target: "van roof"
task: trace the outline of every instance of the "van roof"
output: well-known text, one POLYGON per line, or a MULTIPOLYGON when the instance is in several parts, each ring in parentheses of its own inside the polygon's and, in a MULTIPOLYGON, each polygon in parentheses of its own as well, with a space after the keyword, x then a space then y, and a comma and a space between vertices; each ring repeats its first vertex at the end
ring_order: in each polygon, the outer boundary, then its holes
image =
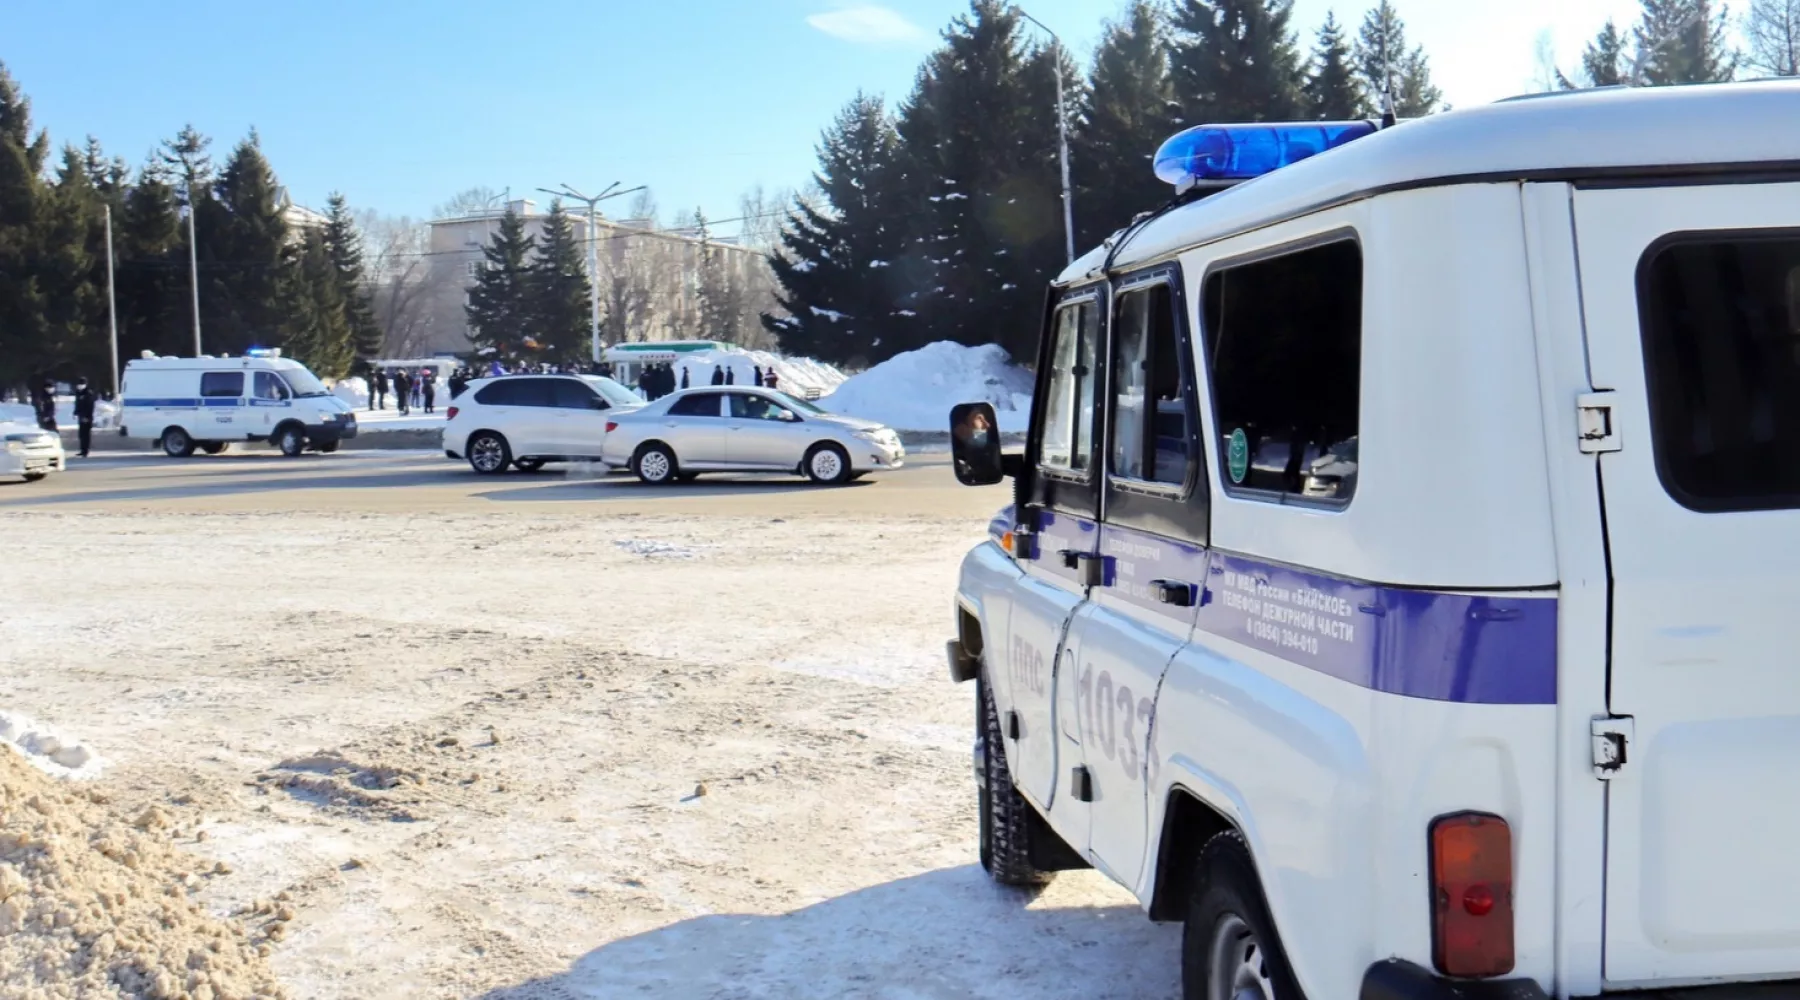
MULTIPOLYGON (((1387 191, 1461 183, 1658 177, 1800 168, 1800 79, 1666 88, 1609 88, 1520 98, 1411 120, 1166 213, 1135 234, 1113 262, 1114 272, 1162 259, 1176 252, 1387 191)), ((1056 283, 1071 284, 1097 274, 1105 263, 1112 239, 1069 265, 1056 283)))
POLYGON ((232 356, 189 358, 161 356, 147 359, 141 358, 128 360, 126 369, 169 370, 193 370, 230 368, 239 367, 246 368, 261 367, 286 370, 304 368, 303 364, 292 358, 247 357, 232 356))

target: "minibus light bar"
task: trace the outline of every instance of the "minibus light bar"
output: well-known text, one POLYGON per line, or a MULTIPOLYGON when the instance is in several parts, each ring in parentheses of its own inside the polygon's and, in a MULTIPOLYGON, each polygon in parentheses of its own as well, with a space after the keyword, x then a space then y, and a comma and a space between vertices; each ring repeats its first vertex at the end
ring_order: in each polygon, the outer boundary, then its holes
POLYGON ((1367 121, 1313 123, 1264 123, 1233 125, 1202 125, 1179 132, 1165 141, 1153 159, 1156 177, 1176 187, 1181 195, 1198 187, 1225 185, 1248 180, 1375 133, 1378 124, 1367 121))

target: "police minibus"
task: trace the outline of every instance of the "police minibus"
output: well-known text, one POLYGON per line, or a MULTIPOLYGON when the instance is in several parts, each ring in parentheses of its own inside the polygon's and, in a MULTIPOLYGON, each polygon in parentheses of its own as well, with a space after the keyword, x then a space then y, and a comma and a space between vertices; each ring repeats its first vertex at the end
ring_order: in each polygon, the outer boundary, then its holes
POLYGON ((147 357, 129 361, 122 376, 122 435, 152 441, 171 457, 189 457, 197 449, 217 455, 233 442, 269 442, 290 458, 310 450, 330 453, 357 434, 357 421, 349 404, 333 395, 317 377, 300 362, 280 356, 279 349, 253 349, 241 357, 147 357))
MULTIPOLYGON (((1158 173, 1188 193, 1075 262, 1054 283, 1046 306, 1029 443, 1021 456, 953 431, 958 476, 973 484, 1013 479, 1015 501, 962 564, 949 666, 956 680, 975 680, 980 860, 999 882, 1034 885, 1061 869, 1092 866, 1132 891, 1153 920, 1182 921, 1184 995, 1207 1000, 1800 996, 1800 654, 1790 636, 1800 591, 1800 81, 1653 90, 1616 89, 1522 99, 1405 122, 1203 127, 1176 135, 1155 158, 1158 173)), ((951 415, 956 429, 994 418, 972 403, 951 415)))

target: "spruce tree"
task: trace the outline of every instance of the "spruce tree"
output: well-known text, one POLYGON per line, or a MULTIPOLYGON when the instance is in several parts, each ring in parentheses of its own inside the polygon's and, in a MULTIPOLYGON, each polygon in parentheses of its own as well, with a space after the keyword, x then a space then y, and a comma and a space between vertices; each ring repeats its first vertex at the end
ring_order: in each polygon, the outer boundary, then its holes
POLYGON ((42 173, 50 147, 46 133, 32 130, 29 102, 5 68, 0 63, 0 388, 18 385, 39 372, 39 365, 46 360, 40 348, 46 336, 46 294, 34 274, 39 262, 46 194, 42 173))
POLYGON ((1292 29, 1292 0, 1178 0, 1174 9, 1174 43, 1171 54, 1172 70, 1185 124, 1296 119, 1302 115, 1303 68, 1292 29))
POLYGON ((356 347, 342 284, 342 276, 325 231, 319 228, 307 228, 286 254, 288 263, 279 302, 283 312, 280 333, 285 354, 305 363, 315 373, 326 378, 342 377, 352 370, 356 357, 356 347))
POLYGON ((379 357, 382 352, 384 336, 373 310, 370 285, 365 268, 361 235, 345 198, 341 193, 332 193, 328 199, 327 223, 324 229, 325 245, 336 268, 338 287, 358 360, 365 361, 379 357))
POLYGON ((847 364, 876 362, 893 353, 892 344, 909 339, 902 333, 910 323, 891 277, 903 270, 915 220, 905 214, 905 187, 898 134, 881 98, 860 93, 842 109, 818 145, 819 170, 813 176, 820 198, 796 197, 780 234, 780 250, 770 261, 779 289, 776 296, 786 315, 763 314, 762 322, 786 352, 847 364))
POLYGON ((1153 0, 1134 0, 1119 20, 1109 23, 1094 58, 1086 99, 1078 116, 1082 124, 1070 140, 1079 248, 1095 245, 1141 213, 1154 209, 1169 199, 1173 191, 1154 176, 1152 162, 1156 148, 1178 129, 1178 108, 1168 62, 1168 27, 1164 7, 1153 0))
POLYGON ((545 220, 536 258, 531 265, 529 288, 533 315, 532 336, 541 344, 543 360, 560 363, 575 362, 590 356, 591 314, 585 256, 571 219, 559 200, 553 200, 545 220))
POLYGON ((1326 20, 1317 32, 1310 69, 1304 88, 1305 115, 1313 120, 1340 121, 1368 117, 1372 112, 1356 72, 1350 44, 1334 12, 1328 12, 1326 20))
POLYGON ((1737 56, 1727 43, 1728 15, 1723 6, 1710 0, 1641 0, 1642 13, 1634 34, 1642 82, 1654 86, 1719 82, 1728 81, 1735 76, 1737 56))
POLYGON ((1582 54, 1578 82, 1571 82, 1559 74, 1559 82, 1564 90, 1617 86, 1629 83, 1630 67, 1627 36, 1610 18, 1605 25, 1587 45, 1582 54))
POLYGON ((1420 117, 1441 110, 1442 91, 1432 84, 1427 57, 1421 48, 1408 49, 1403 22, 1390 0, 1382 1, 1366 14, 1359 33, 1354 55, 1359 76, 1371 104, 1378 109, 1385 108, 1387 96, 1391 93, 1394 112, 1400 118, 1420 117))
POLYGON ((903 271, 893 278, 909 289, 895 304, 909 326, 895 329, 899 344, 884 337, 878 351, 906 350, 940 338, 968 344, 999 343, 1017 356, 1029 356, 1037 344, 1045 283, 1065 264, 1058 172, 1054 53, 1026 47, 1017 10, 1002 0, 972 0, 970 13, 955 20, 944 33, 943 45, 927 59, 896 124, 904 145, 906 171, 901 181, 911 215, 920 223, 913 235, 914 252, 900 262, 903 271))
POLYGON ((208 353, 237 353, 270 342, 283 328, 282 286, 293 265, 287 252, 289 233, 279 200, 279 188, 272 169, 261 151, 259 139, 254 130, 232 150, 214 186, 217 212, 207 212, 205 201, 200 205, 199 224, 203 342, 208 353))
POLYGON ((533 334, 532 258, 535 252, 535 240, 526 232, 523 219, 509 207, 491 241, 484 249, 484 263, 468 293, 469 299, 466 309, 472 344, 481 355, 506 361, 537 361, 538 343, 533 334))
POLYGON ((191 317, 187 277, 186 232, 180 218, 178 192, 163 164, 153 163, 142 167, 125 197, 123 209, 115 218, 116 285, 121 359, 131 359, 146 349, 158 354, 177 354, 191 349, 191 317))
POLYGON ((44 327, 37 348, 60 376, 94 375, 109 365, 106 321, 103 194, 92 184, 83 150, 66 145, 54 180, 40 206, 35 281, 45 295, 44 327))

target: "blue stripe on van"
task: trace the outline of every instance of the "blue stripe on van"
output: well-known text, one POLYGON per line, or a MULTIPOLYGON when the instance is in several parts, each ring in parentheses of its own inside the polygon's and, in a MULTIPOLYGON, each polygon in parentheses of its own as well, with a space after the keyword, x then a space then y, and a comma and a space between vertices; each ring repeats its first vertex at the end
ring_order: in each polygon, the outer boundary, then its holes
POLYGON ((123 400, 124 407, 170 408, 196 408, 203 405, 203 400, 199 398, 127 398, 123 400))
MULTIPOLYGON (((1104 577, 1112 595, 1164 620, 1192 613, 1157 602, 1148 582, 1156 577, 1203 584, 1193 640, 1212 635, 1255 648, 1293 663, 1371 690, 1405 697, 1472 704, 1549 705, 1556 704, 1558 602, 1554 596, 1502 593, 1474 595, 1384 586, 1197 548, 1140 531, 1107 525, 1103 529, 1104 577), (1114 535, 1133 544, 1132 559, 1121 559, 1119 547, 1106 544, 1114 535)), ((989 521, 989 534, 995 538, 1015 522, 1010 506, 989 521)), ((1064 578, 1056 552, 1039 548, 1040 569, 1064 578)), ((1063 529, 1092 530, 1091 522, 1062 515, 1063 529)))

